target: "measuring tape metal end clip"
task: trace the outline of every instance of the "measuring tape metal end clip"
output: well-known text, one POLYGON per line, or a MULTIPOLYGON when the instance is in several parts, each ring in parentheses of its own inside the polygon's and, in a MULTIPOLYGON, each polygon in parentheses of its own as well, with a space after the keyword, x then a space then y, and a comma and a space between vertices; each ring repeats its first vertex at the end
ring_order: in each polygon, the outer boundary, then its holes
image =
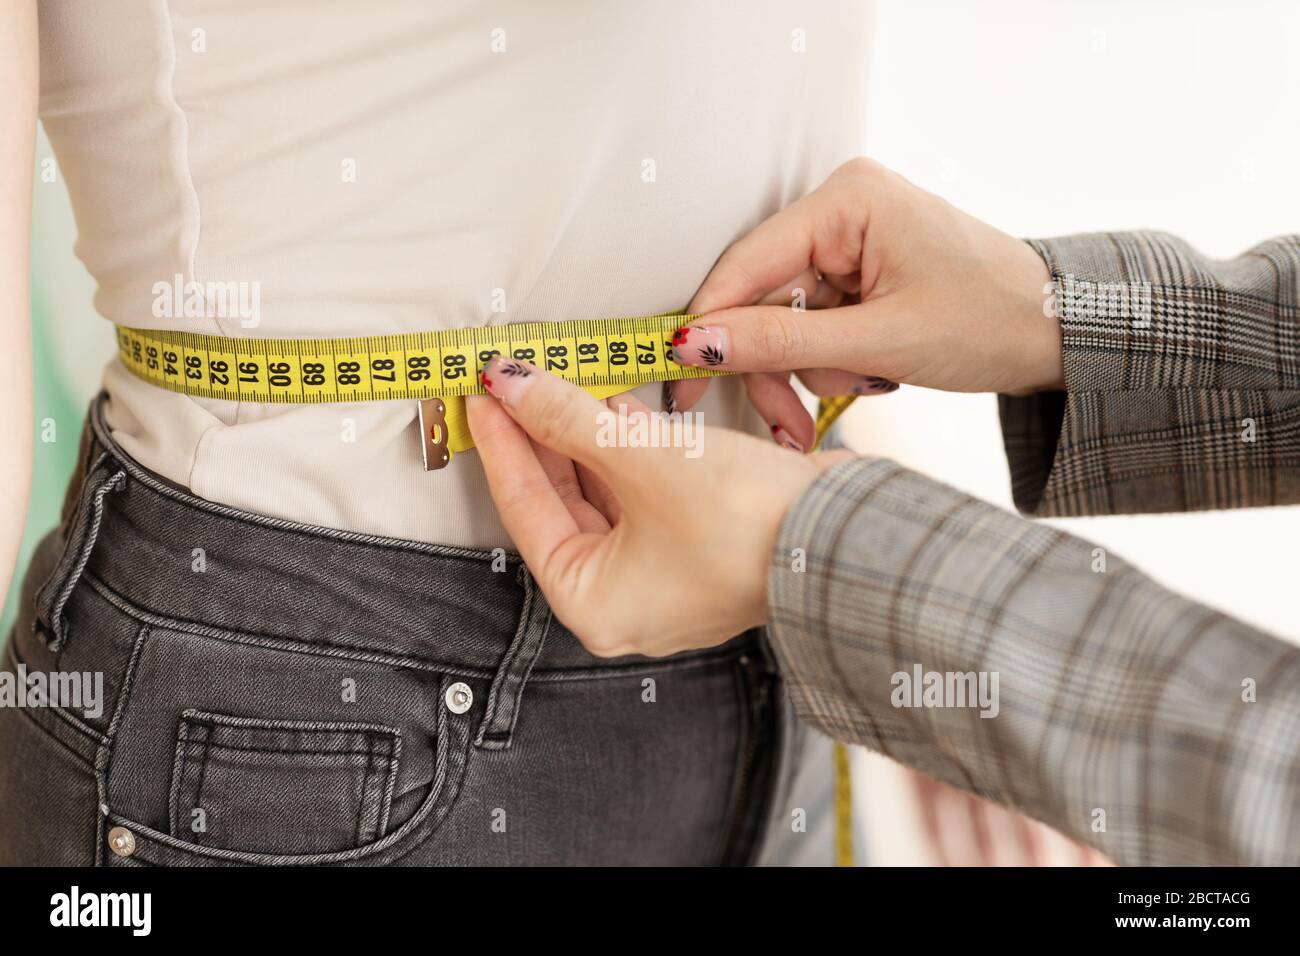
POLYGON ((451 452, 448 446, 449 432, 446 419, 446 405, 442 399, 435 398, 420 400, 418 408, 418 416, 422 437, 421 446, 424 471, 441 470, 451 461, 451 452))
MULTIPOLYGON (((641 317, 520 323, 349 338, 311 339, 238 338, 189 332, 117 327, 119 353, 126 369, 151 384, 193 397, 258 403, 297 404, 414 399, 418 409, 422 459, 426 472, 444 469, 456 454, 474 446, 465 413, 464 396, 484 393, 478 374, 493 356, 504 355, 539 366, 602 399, 650 383, 726 375, 725 371, 679 365, 671 359, 673 333, 699 317, 678 312, 641 317)), ((853 397, 825 400, 817 422, 819 437, 853 397)))
MULTIPOLYGON (((707 377, 728 373, 678 365, 670 359, 674 331, 699 317, 676 312, 636 318, 486 326, 427 332, 338 339, 241 339, 185 332, 117 328, 119 352, 126 369, 151 384, 190 396, 265 403, 315 403, 407 399, 417 402, 424 470, 443 470, 456 452, 474 447, 465 416, 463 396, 484 392, 477 375, 494 354, 508 355, 543 367, 602 399, 651 382, 707 377)), ((835 750, 836 856, 839 865, 853 865, 851 797, 847 752, 838 744, 835 750)), ((816 424, 817 444, 854 398, 846 396, 821 400, 816 424)))

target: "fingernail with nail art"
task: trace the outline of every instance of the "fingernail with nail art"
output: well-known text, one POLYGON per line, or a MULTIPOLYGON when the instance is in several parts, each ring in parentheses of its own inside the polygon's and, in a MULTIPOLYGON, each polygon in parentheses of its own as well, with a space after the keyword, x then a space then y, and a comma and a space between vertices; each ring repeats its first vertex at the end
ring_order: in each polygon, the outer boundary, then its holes
POLYGON ((677 329, 672 339, 671 358, 679 364, 694 367, 719 367, 725 363, 729 354, 729 342, 727 329, 692 326, 677 329))
POLYGON ((771 428, 773 440, 782 446, 798 453, 803 454, 805 450, 803 446, 792 437, 789 432, 779 425, 773 424, 771 428))
POLYGON ((895 391, 899 388, 899 384, 890 380, 874 376, 863 376, 851 389, 852 394, 860 396, 883 394, 895 391))
POLYGON ((495 356, 485 364, 480 374, 480 380, 487 392, 500 400, 507 405, 515 405, 524 392, 534 381, 536 370, 535 366, 516 360, 495 356))
POLYGON ((675 392, 672 381, 665 381, 662 386, 661 399, 662 410, 669 414, 674 414, 677 410, 677 404, 675 392))

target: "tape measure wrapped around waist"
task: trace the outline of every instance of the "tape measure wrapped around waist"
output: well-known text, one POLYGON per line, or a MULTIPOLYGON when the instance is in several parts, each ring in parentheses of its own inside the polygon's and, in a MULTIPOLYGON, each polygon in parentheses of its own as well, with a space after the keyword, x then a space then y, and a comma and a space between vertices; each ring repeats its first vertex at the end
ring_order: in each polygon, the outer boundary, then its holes
MULTIPOLYGON (((474 447, 463 410, 463 396, 483 393, 478 372, 497 353, 535 364, 602 399, 648 383, 717 376, 727 372, 679 365, 670 359, 673 332, 698 316, 669 313, 640 317, 511 324, 362 337, 315 339, 238 338, 187 332, 117 327, 120 359, 129 371, 156 386, 191 396, 245 402, 291 404, 442 399, 445 404, 446 447, 452 454, 474 447)), ((818 421, 819 438, 851 398, 824 403, 818 421)))
MULTIPOLYGON (((440 468, 453 454, 474 447, 464 413, 464 396, 483 393, 478 372, 497 353, 534 363, 603 399, 647 383, 716 376, 725 372, 678 365, 669 358, 673 332, 698 316, 671 313, 637 318, 513 324, 365 337, 318 339, 255 339, 117 327, 121 360, 130 371, 154 385, 187 395, 244 402, 303 404, 388 400, 437 400, 442 438, 440 463, 431 465, 426 447, 426 468, 440 468)), ((837 743, 833 773, 836 784, 836 864, 853 865, 850 782, 847 752, 837 743)), ((854 398, 846 396, 821 400, 817 418, 817 443, 854 398)))

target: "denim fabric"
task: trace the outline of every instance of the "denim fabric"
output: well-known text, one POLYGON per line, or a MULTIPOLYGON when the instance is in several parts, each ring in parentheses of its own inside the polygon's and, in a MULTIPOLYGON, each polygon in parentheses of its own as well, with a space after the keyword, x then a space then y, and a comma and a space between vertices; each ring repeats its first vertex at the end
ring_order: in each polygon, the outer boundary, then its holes
POLYGON ((556 619, 518 556, 441 547, 296 524, 203 501, 141 468, 112 443, 100 414, 100 399, 93 407, 61 526, 41 544, 26 577, 22 610, 5 652, 5 670, 102 673, 105 701, 99 715, 61 707, 0 707, 0 864, 140 865, 299 864, 736 864, 755 860, 778 775, 783 693, 761 632, 746 633, 719 648, 661 659, 592 657, 556 619), (130 833, 126 855, 110 847, 110 834, 130 833))

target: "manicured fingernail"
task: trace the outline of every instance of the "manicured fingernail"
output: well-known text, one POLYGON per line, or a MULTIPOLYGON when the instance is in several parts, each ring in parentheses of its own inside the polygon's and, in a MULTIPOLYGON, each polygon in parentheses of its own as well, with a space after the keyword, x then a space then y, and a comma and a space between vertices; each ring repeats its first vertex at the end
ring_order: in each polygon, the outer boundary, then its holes
POLYGON ((661 401, 661 406, 663 411, 669 414, 674 414, 677 410, 677 403, 672 381, 665 381, 662 386, 661 401))
POLYGON ((509 406, 516 405, 524 392, 534 381, 537 370, 535 366, 513 359, 506 359, 498 355, 489 360, 484 366, 480 374, 480 381, 487 392, 509 406))
POLYGON ((773 424, 771 428, 773 440, 782 446, 803 455, 805 448, 798 442, 783 427, 773 424))
POLYGON ((674 333, 670 354, 672 359, 679 364, 695 367, 719 367, 724 365, 730 355, 728 331, 724 328, 713 328, 698 326, 680 328, 674 333))
POLYGON ((874 376, 863 376, 851 389, 852 394, 860 396, 884 394, 895 391, 900 387, 897 382, 874 376))

